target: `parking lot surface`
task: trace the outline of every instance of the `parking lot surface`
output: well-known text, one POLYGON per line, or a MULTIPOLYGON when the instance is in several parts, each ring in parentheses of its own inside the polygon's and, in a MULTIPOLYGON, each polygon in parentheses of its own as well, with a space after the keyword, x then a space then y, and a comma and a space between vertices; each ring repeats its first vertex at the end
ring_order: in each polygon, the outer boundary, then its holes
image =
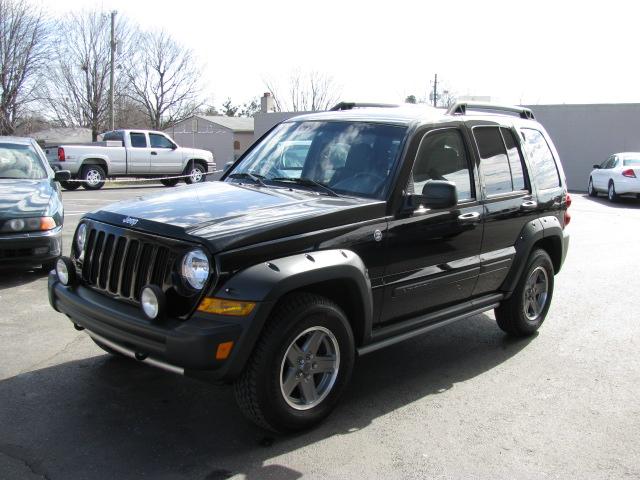
MULTIPOLYGON (((236 408, 230 388, 205 384, 104 354, 89 338, 48 305, 45 274, 34 272, 0 271, 0 479, 101 479, 181 479, 418 478, 640 478, 640 323, 638 319, 640 202, 628 199, 618 204, 575 194, 572 208, 571 245, 563 271, 556 278, 554 298, 547 320, 534 339, 510 340, 496 326, 492 314, 481 315, 358 359, 349 391, 333 415, 316 430, 295 436, 275 437, 247 423, 236 408)), ((152 187, 65 192, 65 254, 69 251, 73 231, 83 213, 111 202, 165 189, 152 187)))

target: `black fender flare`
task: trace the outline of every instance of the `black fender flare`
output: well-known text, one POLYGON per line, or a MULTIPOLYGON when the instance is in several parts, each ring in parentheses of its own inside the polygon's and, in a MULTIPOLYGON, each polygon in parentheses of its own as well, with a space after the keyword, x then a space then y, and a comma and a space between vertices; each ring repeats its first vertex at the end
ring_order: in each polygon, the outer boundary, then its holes
POLYGON ((541 240, 548 238, 557 238, 562 244, 563 234, 563 230, 557 217, 550 215, 538 218, 530 221, 524 226, 519 235, 514 246, 516 251, 513 263, 514 268, 511 269, 504 281, 500 289, 508 298, 515 289, 525 267, 528 258, 535 244, 541 240))
MULTIPOLYGON (((263 307, 267 307, 269 311, 261 315, 263 324, 276 302, 285 295, 290 292, 333 280, 348 281, 357 290, 361 306, 362 318, 351 318, 350 322, 361 322, 362 337, 371 331, 373 318, 373 301, 371 284, 366 267, 361 259, 355 252, 344 249, 332 249, 292 255, 260 263, 239 271, 217 289, 216 297, 225 299, 242 300, 264 303, 263 307)), ((363 338, 356 338, 357 343, 363 342, 363 338)))

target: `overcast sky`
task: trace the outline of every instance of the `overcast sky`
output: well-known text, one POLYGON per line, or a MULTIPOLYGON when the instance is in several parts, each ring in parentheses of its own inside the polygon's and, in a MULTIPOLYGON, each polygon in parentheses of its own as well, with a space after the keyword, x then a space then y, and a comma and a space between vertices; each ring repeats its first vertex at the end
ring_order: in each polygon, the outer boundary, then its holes
POLYGON ((42 1, 53 16, 84 8, 113 9, 146 29, 166 29, 179 41, 191 48, 206 66, 203 73, 207 93, 217 106, 229 96, 235 103, 242 103, 264 92, 263 78, 285 79, 293 69, 316 70, 330 74, 341 88, 343 100, 398 102, 410 94, 425 97, 436 72, 445 87, 461 95, 488 95, 497 101, 528 104, 543 103, 640 102, 639 59, 639 9, 633 1, 588 2, 463 0, 432 2, 326 0, 302 1, 84 0, 42 1))

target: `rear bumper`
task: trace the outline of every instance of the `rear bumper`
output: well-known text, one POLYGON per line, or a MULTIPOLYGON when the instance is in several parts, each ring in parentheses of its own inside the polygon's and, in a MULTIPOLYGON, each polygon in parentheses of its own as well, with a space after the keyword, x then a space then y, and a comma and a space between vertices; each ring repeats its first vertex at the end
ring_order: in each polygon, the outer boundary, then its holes
POLYGON ((55 259, 61 254, 62 246, 62 227, 60 226, 52 230, 44 232, 37 232, 21 234, 0 234, 0 266, 33 266, 42 264, 55 259))
POLYGON ((240 374, 263 324, 267 305, 262 303, 250 316, 238 319, 216 315, 196 313, 187 321, 169 318, 159 322, 153 322, 147 319, 139 308, 103 295, 81 285, 71 287, 62 285, 53 271, 48 278, 49 301, 54 309, 68 316, 73 324, 84 329, 97 340, 105 339, 119 347, 114 349, 145 362, 184 375, 215 381, 229 381, 240 374), (215 359, 218 345, 229 341, 235 342, 230 355, 225 361, 215 359))
POLYGON ((616 193, 621 195, 628 194, 640 194, 640 179, 636 178, 629 178, 623 177, 615 181, 615 187, 616 193))

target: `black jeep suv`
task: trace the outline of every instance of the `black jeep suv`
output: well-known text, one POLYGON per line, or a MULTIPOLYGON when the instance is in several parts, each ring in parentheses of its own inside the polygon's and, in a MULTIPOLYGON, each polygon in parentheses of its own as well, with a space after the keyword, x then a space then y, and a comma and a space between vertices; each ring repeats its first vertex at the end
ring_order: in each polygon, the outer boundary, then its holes
POLYGON ((230 167, 220 180, 115 204, 85 215, 76 231, 70 256, 61 258, 49 278, 49 299, 54 309, 67 315, 78 330, 84 330, 106 351, 184 375, 234 383, 238 405, 250 419, 269 430, 292 431, 310 427, 330 413, 347 387, 357 354, 361 355, 494 308, 498 326, 510 335, 530 336, 542 325, 550 306, 555 279, 567 252, 570 199, 558 155, 547 133, 527 108, 459 103, 447 111, 424 107, 340 104, 332 111, 299 116, 275 126, 230 167))

